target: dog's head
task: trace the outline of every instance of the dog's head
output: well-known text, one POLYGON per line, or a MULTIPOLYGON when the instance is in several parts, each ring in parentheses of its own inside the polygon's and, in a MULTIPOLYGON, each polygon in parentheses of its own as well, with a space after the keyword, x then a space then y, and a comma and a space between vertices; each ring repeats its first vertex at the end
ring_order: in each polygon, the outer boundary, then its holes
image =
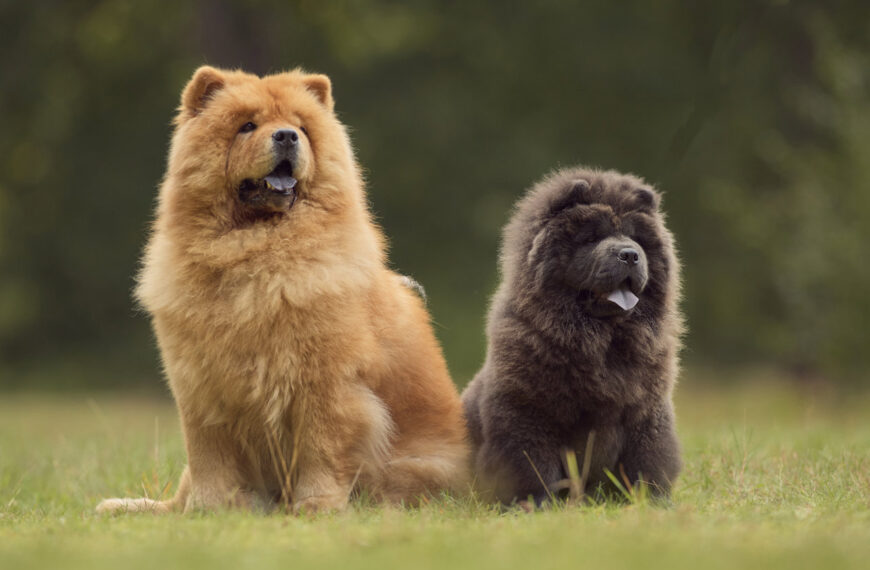
POLYGON ((197 70, 183 91, 169 160, 168 177, 173 179, 177 199, 185 205, 188 212, 198 210, 239 226, 288 215, 302 200, 316 203, 324 209, 334 209, 341 200, 340 191, 348 191, 346 180, 357 179, 356 168, 347 134, 334 113, 330 79, 323 75, 306 73, 299 70, 262 77, 236 71, 227 71, 205 66, 197 70))
POLYGON ((625 318, 640 310, 650 310, 661 305, 670 284, 670 273, 675 262, 670 235, 665 228, 659 211, 660 195, 637 177, 615 173, 574 169, 557 173, 537 185, 519 205, 516 214, 506 230, 504 260, 506 278, 511 278, 519 289, 544 301, 572 298, 585 314, 598 319, 625 318))

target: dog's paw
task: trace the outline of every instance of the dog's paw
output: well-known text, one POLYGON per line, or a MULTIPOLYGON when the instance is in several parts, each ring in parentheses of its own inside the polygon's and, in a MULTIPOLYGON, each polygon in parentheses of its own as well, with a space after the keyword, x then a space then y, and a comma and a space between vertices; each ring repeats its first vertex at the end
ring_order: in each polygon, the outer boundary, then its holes
POLYGON ((144 498, 133 499, 127 498, 112 498, 103 500, 97 506, 95 511, 99 514, 121 514, 139 512, 149 512, 157 514, 165 513, 169 511, 169 507, 165 502, 144 498))
POLYGON ((294 502, 293 507, 294 514, 310 514, 334 512, 342 511, 348 506, 348 498, 344 495, 321 495, 319 496, 313 496, 294 502))

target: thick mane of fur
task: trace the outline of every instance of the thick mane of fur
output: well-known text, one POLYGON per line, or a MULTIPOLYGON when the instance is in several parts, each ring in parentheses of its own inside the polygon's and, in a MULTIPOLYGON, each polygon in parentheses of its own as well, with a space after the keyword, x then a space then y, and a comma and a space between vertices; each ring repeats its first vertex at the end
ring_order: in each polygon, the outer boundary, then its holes
MULTIPOLYGON (((283 299, 303 305, 319 295, 336 295, 366 285, 385 261, 383 236, 372 220, 365 199, 360 169, 355 162, 346 130, 332 113, 323 113, 316 97, 307 90, 304 71, 296 70, 268 78, 271 88, 295 90, 299 95, 296 103, 314 123, 313 152, 318 159, 306 193, 286 216, 248 227, 236 227, 234 211, 238 206, 234 188, 226 184, 224 160, 195 150, 210 144, 218 125, 230 120, 226 111, 209 114, 209 108, 192 117, 181 107, 170 151, 167 173, 159 194, 158 214, 139 278, 137 296, 145 308, 153 311, 171 302, 181 307, 190 307, 187 291, 203 291, 212 288, 227 290, 237 281, 259 276, 266 282, 240 298, 256 299, 255 307, 263 307, 264 293, 277 302, 283 299), (279 286, 275 284, 275 273, 283 275, 279 286), (159 265, 171 265, 173 271, 159 265)), ((223 73, 223 86, 210 96, 209 106, 235 109, 253 106, 264 98, 252 75, 239 71, 223 73)), ((245 320, 259 312, 253 305, 248 312, 237 303, 226 315, 245 320)), ((274 104, 267 98, 263 105, 274 104)))

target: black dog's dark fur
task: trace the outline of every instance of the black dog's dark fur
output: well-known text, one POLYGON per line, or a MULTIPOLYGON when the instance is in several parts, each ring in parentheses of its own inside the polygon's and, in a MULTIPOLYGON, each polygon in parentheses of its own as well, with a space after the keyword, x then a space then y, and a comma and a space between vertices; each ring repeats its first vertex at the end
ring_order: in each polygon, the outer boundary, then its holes
POLYGON ((681 466, 671 395, 677 373, 682 320, 678 307, 679 269, 672 238, 659 211, 659 194, 639 178, 614 172, 574 168, 556 172, 534 186, 519 203, 505 231, 501 259, 502 282, 492 303, 488 321, 488 353, 484 365, 462 395, 473 446, 476 471, 483 486, 504 503, 532 496, 540 503, 550 494, 566 476, 562 458, 566 449, 576 450, 581 466, 590 431, 595 433, 586 492, 607 483, 605 469, 634 485, 642 479, 656 496, 667 497, 681 466), (627 312, 604 299, 609 292, 621 286, 631 290, 640 300, 627 312), (619 257, 619 251, 636 252, 630 265, 619 257))

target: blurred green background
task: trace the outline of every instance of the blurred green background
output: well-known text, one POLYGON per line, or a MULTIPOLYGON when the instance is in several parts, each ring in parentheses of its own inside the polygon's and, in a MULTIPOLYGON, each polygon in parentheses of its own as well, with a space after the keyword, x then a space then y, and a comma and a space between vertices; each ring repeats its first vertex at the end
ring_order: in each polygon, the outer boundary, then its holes
POLYGON ((0 1, 0 112, 0 388, 161 387, 158 357, 146 318, 135 310, 130 291, 165 161, 171 119, 182 87, 199 64, 244 68, 262 74, 300 66, 332 76, 340 119, 348 125, 367 176, 372 207, 390 239, 392 265, 425 285, 436 326, 457 384, 466 384, 484 357, 483 324, 489 298, 497 283, 496 260, 500 228, 523 190, 552 168, 580 163, 632 171, 665 191, 665 207, 682 252, 689 332, 684 359, 692 365, 721 371, 749 367, 773 368, 801 381, 848 387, 869 386, 870 266, 865 258, 870 239, 870 3, 864 1, 644 1, 528 2, 251 0, 247 2, 0 1))

